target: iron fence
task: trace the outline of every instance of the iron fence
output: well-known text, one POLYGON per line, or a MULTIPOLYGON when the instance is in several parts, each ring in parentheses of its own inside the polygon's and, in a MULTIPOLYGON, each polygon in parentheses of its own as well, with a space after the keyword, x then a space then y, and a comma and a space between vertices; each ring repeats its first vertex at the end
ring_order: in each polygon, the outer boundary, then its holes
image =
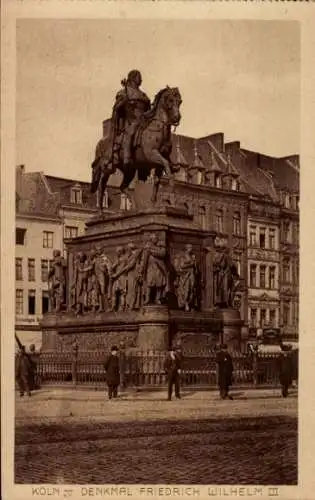
MULTIPOLYGON (((46 352, 39 354, 37 366, 37 378, 41 384, 62 384, 102 386, 106 381, 104 362, 108 355, 108 352, 79 351, 75 350, 71 352, 46 352)), ((161 387, 166 385, 166 375, 164 371, 164 364, 167 353, 152 351, 138 351, 126 352, 122 351, 119 355, 121 379, 121 385, 128 387, 161 387)), ((233 385, 254 387, 269 386, 277 386, 279 377, 277 360, 279 355, 275 353, 259 353, 255 352, 245 353, 235 352, 231 354, 233 362, 233 385)), ((181 382, 183 386, 217 386, 217 374, 216 351, 197 353, 183 352, 181 382)))

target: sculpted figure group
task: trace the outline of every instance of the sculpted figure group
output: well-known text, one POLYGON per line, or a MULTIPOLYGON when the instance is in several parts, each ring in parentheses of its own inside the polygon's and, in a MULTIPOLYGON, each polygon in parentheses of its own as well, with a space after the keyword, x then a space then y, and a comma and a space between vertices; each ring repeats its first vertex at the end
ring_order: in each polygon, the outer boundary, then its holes
MULTIPOLYGON (((176 256, 174 266, 175 276, 171 277, 171 266, 167 259, 166 245, 155 234, 150 234, 146 242, 138 247, 131 242, 125 247, 119 245, 116 249, 116 254, 114 260, 109 258, 105 247, 90 250, 89 254, 82 251, 74 255, 69 307, 76 314, 117 311, 132 311, 151 304, 160 304, 167 303, 168 295, 172 294, 176 296, 178 308, 187 312, 200 310, 200 294, 202 286, 200 269, 191 244, 187 244, 184 251, 176 256)), ((236 307, 235 298, 239 288, 240 279, 236 267, 227 251, 219 254, 215 260, 213 269, 214 305, 218 307, 236 307)), ((57 249, 54 253, 53 265, 49 273, 50 310, 58 312, 66 305, 66 263, 57 249)))
POLYGON ((125 247, 117 246, 115 258, 111 261, 105 252, 104 248, 90 251, 89 256, 83 252, 78 253, 74 260, 70 308, 77 314, 83 314, 87 312, 116 311, 125 311, 138 309, 143 305, 162 303, 169 289, 169 280, 167 267, 165 262, 166 248, 159 242, 156 234, 152 234, 141 249, 131 242, 125 247))

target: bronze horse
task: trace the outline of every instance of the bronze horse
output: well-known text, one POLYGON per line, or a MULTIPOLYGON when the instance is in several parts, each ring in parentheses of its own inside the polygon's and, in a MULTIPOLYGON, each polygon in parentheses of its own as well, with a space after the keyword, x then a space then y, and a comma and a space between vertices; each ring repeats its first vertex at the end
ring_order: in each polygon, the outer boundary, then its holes
POLYGON ((169 182, 173 187, 173 173, 178 169, 169 161, 172 147, 171 140, 171 126, 178 126, 181 118, 179 109, 182 101, 178 88, 167 87, 157 92, 151 110, 145 113, 135 135, 133 149, 133 163, 127 166, 123 165, 122 152, 120 146, 123 133, 115 137, 112 130, 110 136, 102 138, 98 143, 96 147, 95 159, 92 165, 92 177, 91 190, 94 194, 99 189, 100 212, 102 210, 103 196, 110 176, 118 169, 122 172, 123 178, 119 189, 128 196, 126 190, 138 172, 138 180, 146 181, 154 168, 154 182, 151 202, 155 204, 161 178, 164 172, 169 178, 169 182))

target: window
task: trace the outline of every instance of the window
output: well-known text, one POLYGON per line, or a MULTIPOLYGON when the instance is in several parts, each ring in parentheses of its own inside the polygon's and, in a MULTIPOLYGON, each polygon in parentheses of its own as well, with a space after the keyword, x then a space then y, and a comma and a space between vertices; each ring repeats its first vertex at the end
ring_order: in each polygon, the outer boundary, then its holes
POLYGON ((204 206, 200 206, 198 210, 199 214, 200 226, 201 224, 202 229, 206 229, 206 208, 204 206))
POLYGON ((284 241, 286 242, 290 242, 291 232, 291 225, 289 221, 285 221, 283 224, 283 231, 284 241))
POLYGON ((290 208, 291 204, 291 199, 289 194, 287 193, 286 192, 284 200, 286 209, 287 208, 290 208))
POLYGON ((221 210, 217 210, 215 216, 215 227, 216 231, 221 232, 223 232, 223 211, 221 210))
POLYGON ((259 244, 260 248, 265 248, 266 246, 266 232, 265 228, 260 228, 259 233, 259 244))
POLYGON ((65 238, 68 239, 74 238, 78 236, 78 227, 72 226, 65 226, 65 238))
POLYGON ((288 258, 284 258, 283 261, 283 282, 286 283, 290 283, 291 279, 290 272, 290 259, 288 258))
POLYGON ((54 260, 49 260, 49 272, 53 267, 54 260))
POLYGON ((16 228, 16 245, 25 245, 25 241, 26 229, 20 228, 16 228))
POLYGON ((19 281, 23 280, 23 271, 22 267, 23 263, 23 259, 21 258, 16 258, 15 261, 15 274, 16 274, 15 278, 18 282, 19 281))
POLYGON ((275 266, 270 266, 269 271, 269 288, 271 289, 275 289, 276 287, 275 278, 275 274, 276 270, 275 266))
POLYGON ((257 271, 257 265, 255 264, 251 264, 250 267, 250 286, 252 287, 256 287, 257 271))
POLYGON ((266 265, 260 265, 260 288, 266 288, 266 265))
POLYGON ((34 290, 29 290, 28 295, 28 314, 31 315, 35 315, 36 301, 36 291, 34 290))
POLYGON ((290 305, 288 303, 284 303, 283 306, 283 323, 286 327, 290 322, 290 305))
POLYGON ((53 237, 54 233, 52 232, 47 231, 43 231, 43 248, 53 248, 53 237))
POLYGON ((256 246, 257 242, 256 235, 256 226, 250 226, 250 245, 252 246, 256 246))
MULTIPOLYGON (((108 192, 106 189, 103 196, 103 202, 102 204, 103 208, 108 208, 109 204, 108 192)), ((97 191, 97 206, 98 208, 100 204, 99 201, 99 191, 97 191)))
POLYGON ((201 185, 204 183, 204 172, 200 170, 198 170, 196 176, 196 184, 201 185))
POLYGON ((237 179, 233 178, 232 181, 232 190, 239 191, 239 183, 237 179))
POLYGON ((16 289, 16 304, 15 302, 16 315, 22 315, 23 313, 23 290, 21 289, 16 289))
POLYGON ((251 308, 250 311, 250 324, 252 327, 256 327, 257 325, 257 308, 251 308))
POLYGON ((49 292, 47 291, 42 291, 42 314, 44 314, 48 312, 49 308, 49 292))
POLYGON ((131 203, 128 197, 123 193, 121 193, 121 200, 120 209, 123 210, 130 210, 131 208, 131 203))
POLYGON ((221 178, 220 174, 218 174, 216 173, 214 177, 214 183, 215 187, 220 188, 221 186, 221 178))
POLYGON ((241 256, 239 255, 234 255, 233 260, 233 261, 235 265, 239 276, 241 276, 241 256))
POLYGON ((48 280, 48 260, 42 259, 41 262, 41 281, 43 282, 47 282, 48 280))
POLYGON ((276 310, 274 309, 270 309, 269 313, 270 325, 274 327, 276 326, 276 310))
POLYGON ((35 281, 35 259, 28 259, 28 280, 31 281, 35 281))
POLYGON ((261 309, 260 312, 260 323, 261 327, 265 326, 266 322, 266 309, 261 309))
POLYGON ((71 203, 78 204, 82 204, 82 189, 79 187, 74 187, 72 188, 71 189, 71 203))
POLYGON ((242 234, 241 233, 241 216, 239 212, 235 212, 233 218, 233 234, 238 235, 242 234))
POLYGON ((269 228, 269 249, 275 249, 275 229, 271 228, 269 228))

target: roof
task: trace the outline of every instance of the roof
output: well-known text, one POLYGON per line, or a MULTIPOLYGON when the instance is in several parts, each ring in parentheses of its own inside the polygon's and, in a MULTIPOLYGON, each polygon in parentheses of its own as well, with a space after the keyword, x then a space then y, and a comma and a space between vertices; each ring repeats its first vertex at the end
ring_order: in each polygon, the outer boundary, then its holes
POLYGON ((57 194, 49 192, 42 174, 38 172, 25 173, 24 170, 19 170, 17 173, 16 191, 17 211, 19 214, 46 215, 57 218, 59 210, 59 198, 57 194))
POLYGON ((298 155, 280 158, 272 157, 244 149, 241 149, 241 154, 250 162, 253 167, 255 167, 271 177, 274 185, 277 190, 284 190, 293 193, 299 193, 299 180, 300 176, 299 169, 299 159, 298 155))

